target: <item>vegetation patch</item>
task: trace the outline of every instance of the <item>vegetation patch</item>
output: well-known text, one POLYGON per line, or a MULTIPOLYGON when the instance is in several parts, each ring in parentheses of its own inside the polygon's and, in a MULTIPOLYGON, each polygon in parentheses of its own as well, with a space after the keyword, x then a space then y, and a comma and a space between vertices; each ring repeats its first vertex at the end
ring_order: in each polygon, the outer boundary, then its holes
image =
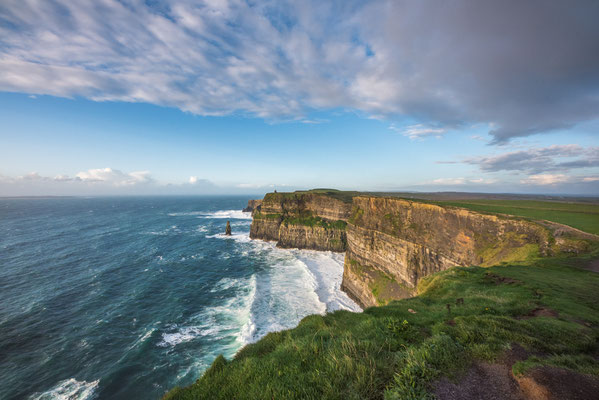
POLYGON ((359 225, 361 221, 364 214, 364 210, 356 206, 355 205, 352 209, 351 216, 350 214, 349 222, 354 225, 359 225))
POLYGON ((334 221, 326 220, 322 218, 310 215, 303 216, 299 215, 297 216, 287 216, 282 220, 282 224, 287 225, 300 225, 314 227, 316 226, 325 228, 326 229, 330 229, 345 230, 347 225, 345 221, 340 220, 334 221))
POLYGON ((405 286, 400 284, 392 277, 383 272, 373 270, 370 274, 369 288, 370 288, 379 305, 385 305, 394 299, 407 296, 403 295, 407 289, 405 286))
POLYGON ((513 232, 508 232, 502 238, 492 237, 483 238, 479 233, 476 238, 479 244, 475 251, 477 256, 481 259, 481 265, 486 266, 494 265, 501 262, 508 263, 533 259, 539 256, 539 245, 535 243, 530 243, 526 235, 520 234, 513 232))
POLYGON ((434 204, 454 206, 468 209, 479 212, 488 213, 498 213, 512 215, 537 220, 546 220, 568 225, 586 232, 599 235, 599 204, 586 203, 546 201, 528 200, 488 200, 453 201, 436 201, 434 204))
POLYGON ((537 367, 550 366, 571 370, 580 373, 599 376, 599 361, 591 356, 584 354, 562 354, 545 357, 533 356, 524 361, 520 361, 515 363, 512 368, 514 375, 519 376, 525 375, 530 370, 537 367))
POLYGON ((280 220, 282 217, 282 215, 277 213, 272 213, 268 214, 259 212, 255 212, 252 217, 257 220, 280 220))

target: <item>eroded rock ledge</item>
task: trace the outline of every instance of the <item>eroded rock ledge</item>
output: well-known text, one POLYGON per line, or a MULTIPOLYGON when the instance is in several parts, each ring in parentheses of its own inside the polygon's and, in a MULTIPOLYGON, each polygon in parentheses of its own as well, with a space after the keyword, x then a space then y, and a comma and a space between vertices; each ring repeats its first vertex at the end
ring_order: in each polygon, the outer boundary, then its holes
POLYGON ((488 265, 521 260, 536 254, 547 255, 558 250, 549 228, 528 220, 483 214, 460 208, 448 207, 402 199, 362 195, 343 196, 341 192, 308 191, 291 193, 268 193, 259 208, 254 209, 250 238, 277 241, 278 246, 341 252, 346 251, 342 289, 364 307, 385 304, 392 300, 412 296, 420 279, 426 276, 453 266, 488 265))

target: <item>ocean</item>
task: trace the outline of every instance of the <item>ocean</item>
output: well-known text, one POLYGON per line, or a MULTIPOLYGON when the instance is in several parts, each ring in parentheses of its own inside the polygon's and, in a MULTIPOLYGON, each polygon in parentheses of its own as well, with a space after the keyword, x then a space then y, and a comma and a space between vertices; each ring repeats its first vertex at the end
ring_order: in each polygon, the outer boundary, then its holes
POLYGON ((249 197, 149 197, 0 199, 0 399, 158 399, 171 387, 192 384, 220 353, 231 359, 241 347, 257 340, 269 332, 295 327, 306 314, 322 314, 339 309, 360 311, 359 307, 340 290, 344 255, 328 252, 276 248, 273 243, 249 239, 250 214, 241 212, 249 197), (234 234, 230 238, 223 234, 228 219, 234 234))

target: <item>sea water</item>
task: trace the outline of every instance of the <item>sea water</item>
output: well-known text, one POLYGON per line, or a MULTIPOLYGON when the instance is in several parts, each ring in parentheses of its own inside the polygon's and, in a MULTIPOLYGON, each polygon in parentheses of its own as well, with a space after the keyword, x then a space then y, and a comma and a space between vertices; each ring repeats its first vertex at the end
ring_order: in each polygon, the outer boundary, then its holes
POLYGON ((160 398, 170 387, 192 384, 220 353, 230 359, 244 345, 257 340, 269 332, 295 327, 306 314, 321 314, 340 309, 359 311, 359 307, 340 290, 344 255, 328 252, 277 249, 274 244, 249 239, 250 214, 241 212, 249 197, 133 197, 129 198, 60 198, 0 199, 0 399, 137 399, 160 398), (233 236, 223 235, 227 220, 231 221, 233 236))

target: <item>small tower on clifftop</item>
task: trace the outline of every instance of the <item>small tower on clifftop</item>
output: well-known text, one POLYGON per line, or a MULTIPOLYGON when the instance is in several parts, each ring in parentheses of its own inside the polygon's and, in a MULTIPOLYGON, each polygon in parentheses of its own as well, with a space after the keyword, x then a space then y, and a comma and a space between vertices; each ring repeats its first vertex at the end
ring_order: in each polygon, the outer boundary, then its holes
POLYGON ((232 234, 231 232, 231 228, 230 221, 227 221, 226 227, 225 234, 226 235, 230 236, 232 234))

